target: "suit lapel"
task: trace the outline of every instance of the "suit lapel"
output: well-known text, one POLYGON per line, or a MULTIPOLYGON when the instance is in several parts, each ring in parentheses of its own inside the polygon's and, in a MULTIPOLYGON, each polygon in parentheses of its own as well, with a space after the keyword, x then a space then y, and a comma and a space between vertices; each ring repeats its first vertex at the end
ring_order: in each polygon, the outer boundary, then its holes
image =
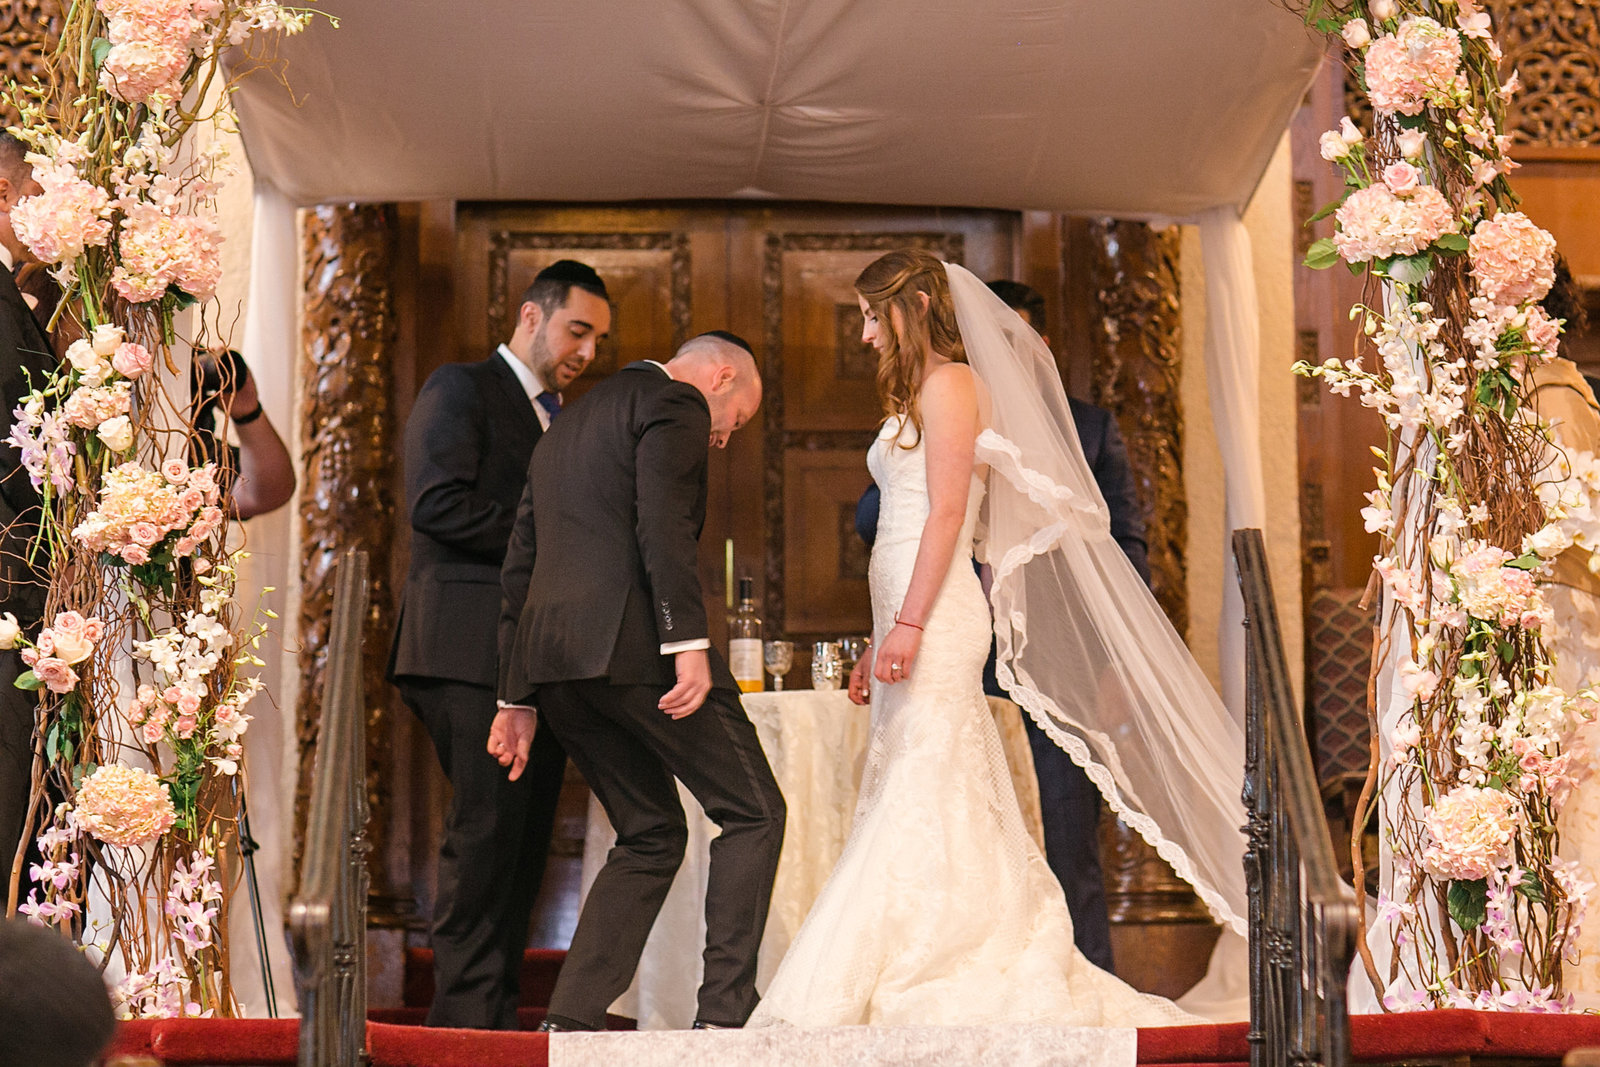
POLYGON ((528 397, 520 381, 497 350, 490 358, 491 371, 498 383, 502 409, 515 425, 527 429, 536 436, 543 432, 532 399, 528 397))

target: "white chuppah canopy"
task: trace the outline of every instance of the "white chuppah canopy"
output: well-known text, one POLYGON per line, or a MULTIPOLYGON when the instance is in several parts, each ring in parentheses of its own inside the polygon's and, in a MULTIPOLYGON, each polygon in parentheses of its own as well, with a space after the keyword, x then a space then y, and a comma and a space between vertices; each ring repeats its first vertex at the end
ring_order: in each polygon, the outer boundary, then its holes
MULTIPOLYGON (((295 206, 327 202, 449 199, 573 201, 763 198, 1041 210, 1200 222, 1207 277, 1207 375, 1226 478, 1229 525, 1263 525, 1265 506, 1258 431, 1259 326, 1249 241, 1240 217, 1319 61, 1323 43, 1277 0, 942 0, 921 4, 883 0, 495 0, 323 0, 316 8, 336 17, 280 44, 289 88, 269 76, 244 79, 235 99, 257 189, 251 294, 244 346, 259 369, 293 368, 297 343, 295 206)), ((1220 635, 1225 702, 1242 715, 1243 636, 1236 588, 1229 577, 1220 635)))
POLYGON ((751 197, 1049 210, 1122 216, 1183 216, 1248 200, 1321 54, 1321 44, 1276 0, 944 0, 932 4, 879 0, 556 0, 325 0, 316 7, 340 19, 337 30, 323 20, 281 46, 293 95, 270 77, 246 79, 236 99, 254 174, 299 202, 476 199, 602 200, 751 197))

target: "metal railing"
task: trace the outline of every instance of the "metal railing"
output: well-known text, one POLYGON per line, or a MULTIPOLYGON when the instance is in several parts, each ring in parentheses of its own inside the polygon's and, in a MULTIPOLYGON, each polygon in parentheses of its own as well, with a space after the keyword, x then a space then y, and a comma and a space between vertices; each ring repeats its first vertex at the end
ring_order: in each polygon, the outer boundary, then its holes
POLYGON ((365 705, 362 687, 361 636, 368 595, 367 558, 364 552, 350 551, 338 562, 311 802, 300 887, 290 906, 289 929, 294 951, 294 976, 301 1014, 298 1063, 303 1067, 360 1067, 365 1064, 366 982, 365 915, 369 878, 366 866, 365 705))
POLYGON ((1349 1057, 1348 979, 1354 954, 1358 915, 1355 894, 1339 876, 1301 718, 1292 693, 1261 531, 1235 530, 1233 544, 1248 629, 1246 759, 1243 797, 1248 817, 1245 864, 1249 901, 1250 983, 1250 1050, 1252 1067, 1345 1067, 1349 1057))

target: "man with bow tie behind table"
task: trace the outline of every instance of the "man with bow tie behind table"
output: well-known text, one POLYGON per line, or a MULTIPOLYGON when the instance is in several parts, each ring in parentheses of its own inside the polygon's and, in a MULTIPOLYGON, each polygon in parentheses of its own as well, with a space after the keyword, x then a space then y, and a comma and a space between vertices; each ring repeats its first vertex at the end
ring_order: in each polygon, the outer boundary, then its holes
POLYGON ((430 376, 418 397, 405 431, 405 479, 412 534, 411 560, 389 667, 390 678, 427 730, 454 792, 442 842, 431 937, 435 958, 435 996, 427 1021, 434 1026, 515 1030, 518 983, 531 907, 542 879, 566 757, 552 731, 539 730, 526 773, 512 783, 485 748, 496 710, 497 636, 501 597, 500 572, 534 447, 560 410, 561 392, 587 368, 612 321, 603 279, 588 265, 562 259, 541 271, 521 299, 512 338, 482 362, 443 365, 430 376))

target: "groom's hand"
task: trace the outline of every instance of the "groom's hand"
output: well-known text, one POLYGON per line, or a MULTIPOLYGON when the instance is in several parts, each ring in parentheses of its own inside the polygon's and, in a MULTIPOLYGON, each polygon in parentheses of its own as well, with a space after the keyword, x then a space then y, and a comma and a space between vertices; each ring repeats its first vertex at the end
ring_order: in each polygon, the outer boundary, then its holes
POLYGON ((510 767, 509 780, 516 781, 521 775, 526 765, 531 745, 537 726, 536 714, 532 709, 512 706, 507 706, 500 709, 492 723, 486 749, 501 765, 510 767))
POLYGON ((711 682, 708 653, 703 650, 691 650, 675 653, 675 662, 677 684, 663 696, 658 705, 661 710, 674 719, 684 718, 696 711, 703 703, 711 688, 711 682))

